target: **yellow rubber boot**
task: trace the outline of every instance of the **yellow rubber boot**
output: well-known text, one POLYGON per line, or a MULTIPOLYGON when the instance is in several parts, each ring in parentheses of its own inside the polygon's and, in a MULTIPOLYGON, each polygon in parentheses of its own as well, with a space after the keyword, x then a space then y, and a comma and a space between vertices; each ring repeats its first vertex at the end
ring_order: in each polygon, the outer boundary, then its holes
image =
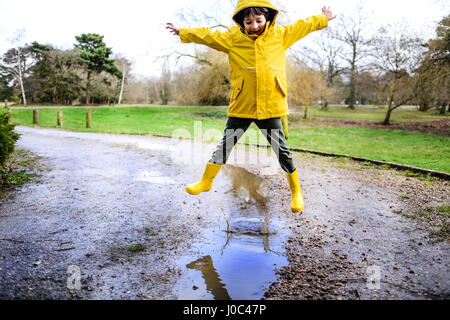
POLYGON ((294 172, 290 174, 288 172, 287 176, 292 195, 291 206, 291 211, 294 212, 299 212, 303 210, 304 208, 304 202, 300 187, 298 175, 298 171, 296 169, 294 172))
POLYGON ((197 195, 202 192, 206 192, 211 190, 214 179, 217 175, 221 169, 222 165, 215 164, 208 162, 205 169, 202 179, 199 182, 191 184, 186 186, 186 190, 189 194, 193 195, 197 195))

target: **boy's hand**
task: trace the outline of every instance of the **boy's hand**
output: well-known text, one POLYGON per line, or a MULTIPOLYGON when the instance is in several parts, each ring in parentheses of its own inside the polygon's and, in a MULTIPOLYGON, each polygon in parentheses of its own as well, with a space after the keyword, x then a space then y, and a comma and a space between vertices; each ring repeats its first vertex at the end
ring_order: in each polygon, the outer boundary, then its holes
POLYGON ((322 13, 326 15, 328 20, 329 21, 330 21, 336 18, 336 15, 333 15, 333 14, 329 6, 324 6, 322 9, 322 13))
POLYGON ((178 36, 179 36, 179 34, 180 28, 176 28, 172 23, 166 23, 166 29, 169 29, 172 34, 178 36))

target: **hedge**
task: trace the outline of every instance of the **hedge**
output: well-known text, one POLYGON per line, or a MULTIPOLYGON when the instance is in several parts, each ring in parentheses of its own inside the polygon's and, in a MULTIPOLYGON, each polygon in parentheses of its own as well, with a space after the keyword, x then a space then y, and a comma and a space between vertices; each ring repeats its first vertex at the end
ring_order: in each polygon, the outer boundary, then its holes
POLYGON ((14 150, 15 143, 20 136, 14 132, 14 125, 9 123, 9 117, 8 113, 0 114, 0 167, 1 171, 4 171, 6 163, 9 157, 14 150))

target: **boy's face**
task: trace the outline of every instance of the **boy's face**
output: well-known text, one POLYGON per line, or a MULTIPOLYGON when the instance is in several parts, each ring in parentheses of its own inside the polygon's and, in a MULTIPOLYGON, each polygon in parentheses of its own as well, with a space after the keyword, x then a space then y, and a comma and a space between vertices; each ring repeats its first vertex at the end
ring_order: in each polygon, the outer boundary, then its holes
POLYGON ((266 24, 266 19, 264 15, 256 15, 252 13, 251 14, 245 17, 243 22, 244 24, 245 30, 250 34, 257 35, 261 35, 264 31, 266 24))

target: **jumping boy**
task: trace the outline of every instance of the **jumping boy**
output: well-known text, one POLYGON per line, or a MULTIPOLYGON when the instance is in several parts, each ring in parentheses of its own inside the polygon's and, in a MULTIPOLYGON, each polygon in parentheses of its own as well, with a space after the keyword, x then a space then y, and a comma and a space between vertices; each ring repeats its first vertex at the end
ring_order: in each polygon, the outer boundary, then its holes
POLYGON ((201 44, 228 54, 231 68, 230 77, 231 82, 230 103, 224 137, 217 147, 206 167, 202 178, 199 182, 186 186, 186 191, 193 195, 210 190, 214 179, 227 160, 234 146, 253 121, 266 137, 277 155, 282 169, 286 172, 292 195, 291 206, 292 212, 301 212, 304 208, 304 203, 299 182, 298 174, 288 145, 283 130, 281 118, 288 115, 286 74, 285 53, 290 46, 311 32, 327 27, 329 21, 335 18, 329 7, 322 7, 322 14, 298 21, 292 25, 282 26, 275 24, 279 11, 267 0, 239 0, 233 18, 237 25, 224 32, 217 31, 213 32, 208 28, 177 28, 171 23, 167 23, 167 28, 175 35, 179 36, 183 43, 194 43, 201 44))

